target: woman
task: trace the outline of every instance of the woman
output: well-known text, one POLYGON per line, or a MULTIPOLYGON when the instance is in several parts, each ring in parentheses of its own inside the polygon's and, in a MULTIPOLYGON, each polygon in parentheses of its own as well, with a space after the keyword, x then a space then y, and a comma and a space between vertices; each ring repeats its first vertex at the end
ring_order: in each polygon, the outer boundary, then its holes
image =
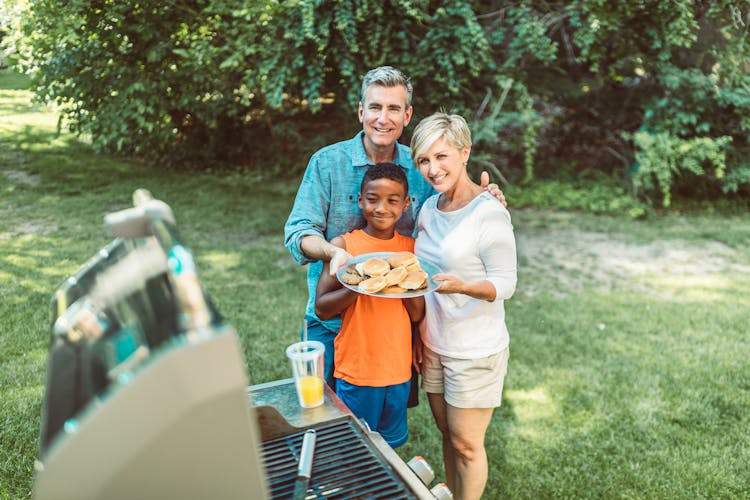
POLYGON ((470 180, 466 168, 471 149, 471 135, 465 120, 461 116, 436 113, 425 119, 415 128, 411 143, 412 157, 420 172, 438 193, 425 202, 419 214, 415 251, 420 257, 435 262, 442 272, 433 277, 440 284, 435 293, 426 295, 426 315, 420 329, 422 344, 415 352, 415 361, 421 365, 422 387, 426 391, 435 421, 442 434, 446 481, 458 500, 480 499, 486 483, 488 467, 484 439, 494 408, 500 405, 509 352, 509 335, 505 324, 503 300, 512 297, 516 283, 516 256, 514 235, 508 211, 481 187, 470 180))

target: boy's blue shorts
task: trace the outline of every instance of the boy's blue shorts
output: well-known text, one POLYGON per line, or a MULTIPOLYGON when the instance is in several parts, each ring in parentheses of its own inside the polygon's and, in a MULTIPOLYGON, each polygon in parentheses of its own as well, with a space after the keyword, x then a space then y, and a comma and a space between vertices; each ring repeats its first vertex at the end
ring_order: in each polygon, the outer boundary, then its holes
POLYGON ((408 439, 407 414, 407 406, 410 390, 411 380, 401 384, 382 387, 359 386, 349 383, 342 379, 336 379, 336 394, 358 418, 365 420, 371 430, 379 433, 391 447, 395 448, 405 443, 408 439))

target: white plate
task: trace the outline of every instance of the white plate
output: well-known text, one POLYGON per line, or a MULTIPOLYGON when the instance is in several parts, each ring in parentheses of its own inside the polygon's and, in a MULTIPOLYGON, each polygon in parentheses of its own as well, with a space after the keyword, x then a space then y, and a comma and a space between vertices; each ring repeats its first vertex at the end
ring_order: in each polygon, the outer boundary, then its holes
POLYGON ((371 258, 379 258, 386 259, 395 252, 375 252, 373 253, 363 254, 353 257, 341 268, 336 273, 337 278, 342 285, 351 290, 361 294, 384 298, 409 298, 421 296, 432 292, 439 287, 432 279, 434 275, 441 272, 439 268, 433 263, 424 259, 418 258, 419 263, 421 267, 428 275, 428 286, 424 288, 403 293, 369 293, 364 291, 357 285, 351 285, 342 281, 342 277, 348 265, 361 263, 371 258))

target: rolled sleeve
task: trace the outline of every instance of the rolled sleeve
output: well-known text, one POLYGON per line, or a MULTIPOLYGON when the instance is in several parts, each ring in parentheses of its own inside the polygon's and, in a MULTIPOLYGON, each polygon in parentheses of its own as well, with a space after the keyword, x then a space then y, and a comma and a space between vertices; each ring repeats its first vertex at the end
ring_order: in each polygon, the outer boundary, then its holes
POLYGON ((319 157, 315 155, 311 158, 296 195, 293 207, 284 227, 285 241, 285 246, 295 260, 302 265, 309 263, 313 261, 302 252, 301 245, 302 238, 309 235, 316 235, 325 238, 327 224, 326 217, 330 203, 330 177, 321 171, 319 157))

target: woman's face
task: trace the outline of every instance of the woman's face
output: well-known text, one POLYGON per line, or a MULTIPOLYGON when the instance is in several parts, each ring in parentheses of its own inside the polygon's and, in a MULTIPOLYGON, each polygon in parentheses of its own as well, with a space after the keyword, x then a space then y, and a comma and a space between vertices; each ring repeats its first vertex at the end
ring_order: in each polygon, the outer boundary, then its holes
POLYGON ((417 166, 420 172, 431 185, 439 192, 445 192, 451 190, 461 178, 466 175, 466 163, 469 157, 470 151, 470 147, 459 149, 451 145, 442 137, 437 140, 423 153, 416 158, 417 166))

